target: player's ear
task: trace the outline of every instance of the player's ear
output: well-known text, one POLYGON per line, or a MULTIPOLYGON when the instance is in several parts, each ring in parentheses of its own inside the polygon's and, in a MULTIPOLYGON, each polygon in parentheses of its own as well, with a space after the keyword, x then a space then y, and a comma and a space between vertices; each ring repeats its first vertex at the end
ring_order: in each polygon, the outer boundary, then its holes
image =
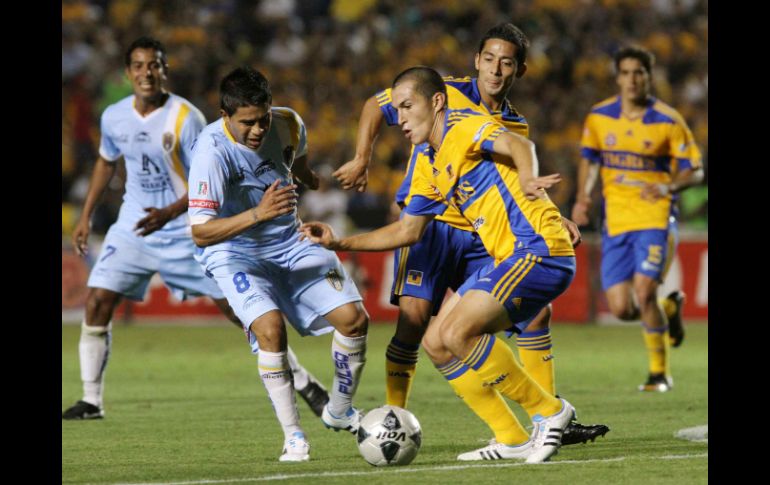
POLYGON ((226 118, 228 118, 229 117, 225 111, 226 110, 220 109, 219 112, 221 117, 226 118))
POLYGON ((432 100, 434 112, 435 113, 439 112, 442 109, 446 107, 446 94, 441 92, 437 92, 433 94, 432 100))
POLYGON ((474 57, 474 65, 477 72, 479 70, 479 66, 480 54, 478 53, 476 53, 474 57))
POLYGON ((516 74, 516 78, 521 78, 527 70, 527 66, 526 62, 525 62, 518 66, 516 74))

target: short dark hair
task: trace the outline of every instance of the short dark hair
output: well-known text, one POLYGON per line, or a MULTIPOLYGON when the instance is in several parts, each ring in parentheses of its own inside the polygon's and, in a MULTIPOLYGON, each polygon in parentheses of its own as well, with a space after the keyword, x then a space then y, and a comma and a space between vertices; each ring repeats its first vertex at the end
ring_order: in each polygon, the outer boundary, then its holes
POLYGON ((220 107, 228 116, 232 116, 236 112, 239 107, 256 106, 272 103, 272 96, 269 82, 263 74, 250 66, 236 68, 224 77, 220 84, 220 107))
POLYGON ((478 53, 481 53, 486 42, 491 39, 499 39, 514 44, 517 48, 515 58, 519 66, 526 62, 527 54, 530 43, 525 34, 516 26, 509 22, 505 22, 497 25, 488 30, 482 38, 479 44, 478 53))
POLYGON ((652 68, 655 62, 655 58, 653 53, 639 46, 625 46, 618 51, 614 56, 614 61, 616 72, 618 72, 621 61, 628 58, 633 58, 638 60, 644 67, 651 76, 652 72, 652 68))
POLYGON ((142 36, 131 43, 131 44, 126 51, 124 60, 126 67, 129 67, 131 63, 131 55, 135 49, 143 48, 144 49, 152 49, 160 53, 160 59, 164 70, 168 70, 167 56, 165 46, 155 38, 147 36, 142 36))
POLYGON ((392 88, 395 88, 397 85, 410 80, 415 82, 415 91, 426 98, 430 99, 435 93, 440 92, 447 96, 446 86, 440 74, 432 68, 425 66, 414 66, 403 71, 397 75, 392 84, 392 88))

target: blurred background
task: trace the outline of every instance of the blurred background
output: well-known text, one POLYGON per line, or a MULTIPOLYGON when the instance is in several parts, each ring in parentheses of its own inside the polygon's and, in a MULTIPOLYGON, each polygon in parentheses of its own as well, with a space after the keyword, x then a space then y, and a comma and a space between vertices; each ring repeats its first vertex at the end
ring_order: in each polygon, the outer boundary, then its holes
MULTIPOLYGON (((511 21, 523 30, 531 42, 526 76, 516 81, 509 96, 514 106, 529 120, 531 138, 536 144, 543 173, 561 172, 564 181, 548 193, 565 215, 569 215, 574 196, 582 123, 591 105, 616 93, 611 56, 621 44, 637 43, 656 54, 653 94, 679 111, 687 121, 704 156, 706 183, 683 192, 680 202, 680 225, 684 240, 705 241, 707 279, 708 183, 708 4, 706 0, 432 0, 416 2, 397 0, 167 0, 162 2, 135 0, 65 0, 62 4, 62 191, 63 309, 82 300, 88 268, 79 268, 68 252, 69 236, 78 218, 99 144, 99 117, 106 106, 132 93, 123 68, 124 49, 137 37, 150 34, 163 42, 168 50, 170 90, 193 102, 211 122, 218 117, 218 81, 233 67, 247 63, 264 72, 271 82, 275 106, 291 106, 301 115, 307 125, 310 163, 326 180, 319 194, 301 197, 301 218, 330 221, 342 235, 378 227, 397 217, 391 201, 402 178, 409 147, 397 129, 382 129, 370 169, 369 187, 364 194, 342 191, 329 174, 353 156, 358 117, 366 98, 389 86, 394 76, 406 67, 422 63, 436 68, 444 75, 475 76, 473 57, 484 32, 501 21, 511 21)), ((103 235, 116 217, 123 191, 124 174, 119 171, 93 218, 93 237, 103 235)), ((694 260, 701 261, 693 288, 702 285, 702 246, 694 260)), ((589 307, 586 319, 602 312, 601 302, 589 307)), ((589 290, 594 291, 597 283, 593 273, 586 278, 589 290)), ((596 259, 589 246, 587 261, 596 259)))

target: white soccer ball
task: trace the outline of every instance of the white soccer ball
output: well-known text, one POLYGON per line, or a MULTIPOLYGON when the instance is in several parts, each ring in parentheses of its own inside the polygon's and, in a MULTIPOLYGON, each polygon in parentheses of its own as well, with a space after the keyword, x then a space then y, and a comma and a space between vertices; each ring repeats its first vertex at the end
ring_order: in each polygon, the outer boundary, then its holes
POLYGON ((386 405, 367 412, 361 421, 357 434, 358 445, 360 453, 367 462, 375 466, 398 466, 410 464, 416 456, 421 445, 422 432, 419 422, 412 413, 400 407, 386 405))

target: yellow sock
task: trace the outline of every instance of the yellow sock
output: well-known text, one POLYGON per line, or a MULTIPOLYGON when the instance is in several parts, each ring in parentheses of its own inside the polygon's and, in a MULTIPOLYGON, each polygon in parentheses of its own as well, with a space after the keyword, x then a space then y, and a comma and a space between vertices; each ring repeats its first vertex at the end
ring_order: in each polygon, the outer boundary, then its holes
POLYGON ((447 380, 455 392, 474 412, 480 418, 487 424, 494 433, 496 441, 509 445, 518 445, 527 441, 529 436, 505 401, 499 393, 489 386, 484 386, 477 373, 458 360, 454 359, 448 363, 437 368, 447 380))
POLYGON ((550 329, 547 329, 530 332, 524 332, 517 337, 517 344, 520 359, 525 370, 543 389, 553 395, 555 395, 554 357, 551 352, 552 345, 551 340, 550 329))
POLYGON ((524 371, 516 360, 512 351, 508 345, 497 339, 494 335, 484 334, 477 341, 474 347, 463 360, 469 367, 477 372, 484 383, 495 388, 503 395, 519 403, 531 417, 537 414, 548 416, 559 412, 562 407, 561 401, 548 393, 524 371))
POLYGON ((407 344, 400 341, 393 337, 386 351, 386 404, 406 408, 410 392, 416 369, 419 348, 419 344, 407 344))
POLYGON ((668 334, 667 327, 661 327, 656 329, 647 327, 643 322, 643 336, 648 353, 649 363, 649 372, 652 374, 662 374, 669 375, 669 358, 668 360, 669 349, 668 334))

